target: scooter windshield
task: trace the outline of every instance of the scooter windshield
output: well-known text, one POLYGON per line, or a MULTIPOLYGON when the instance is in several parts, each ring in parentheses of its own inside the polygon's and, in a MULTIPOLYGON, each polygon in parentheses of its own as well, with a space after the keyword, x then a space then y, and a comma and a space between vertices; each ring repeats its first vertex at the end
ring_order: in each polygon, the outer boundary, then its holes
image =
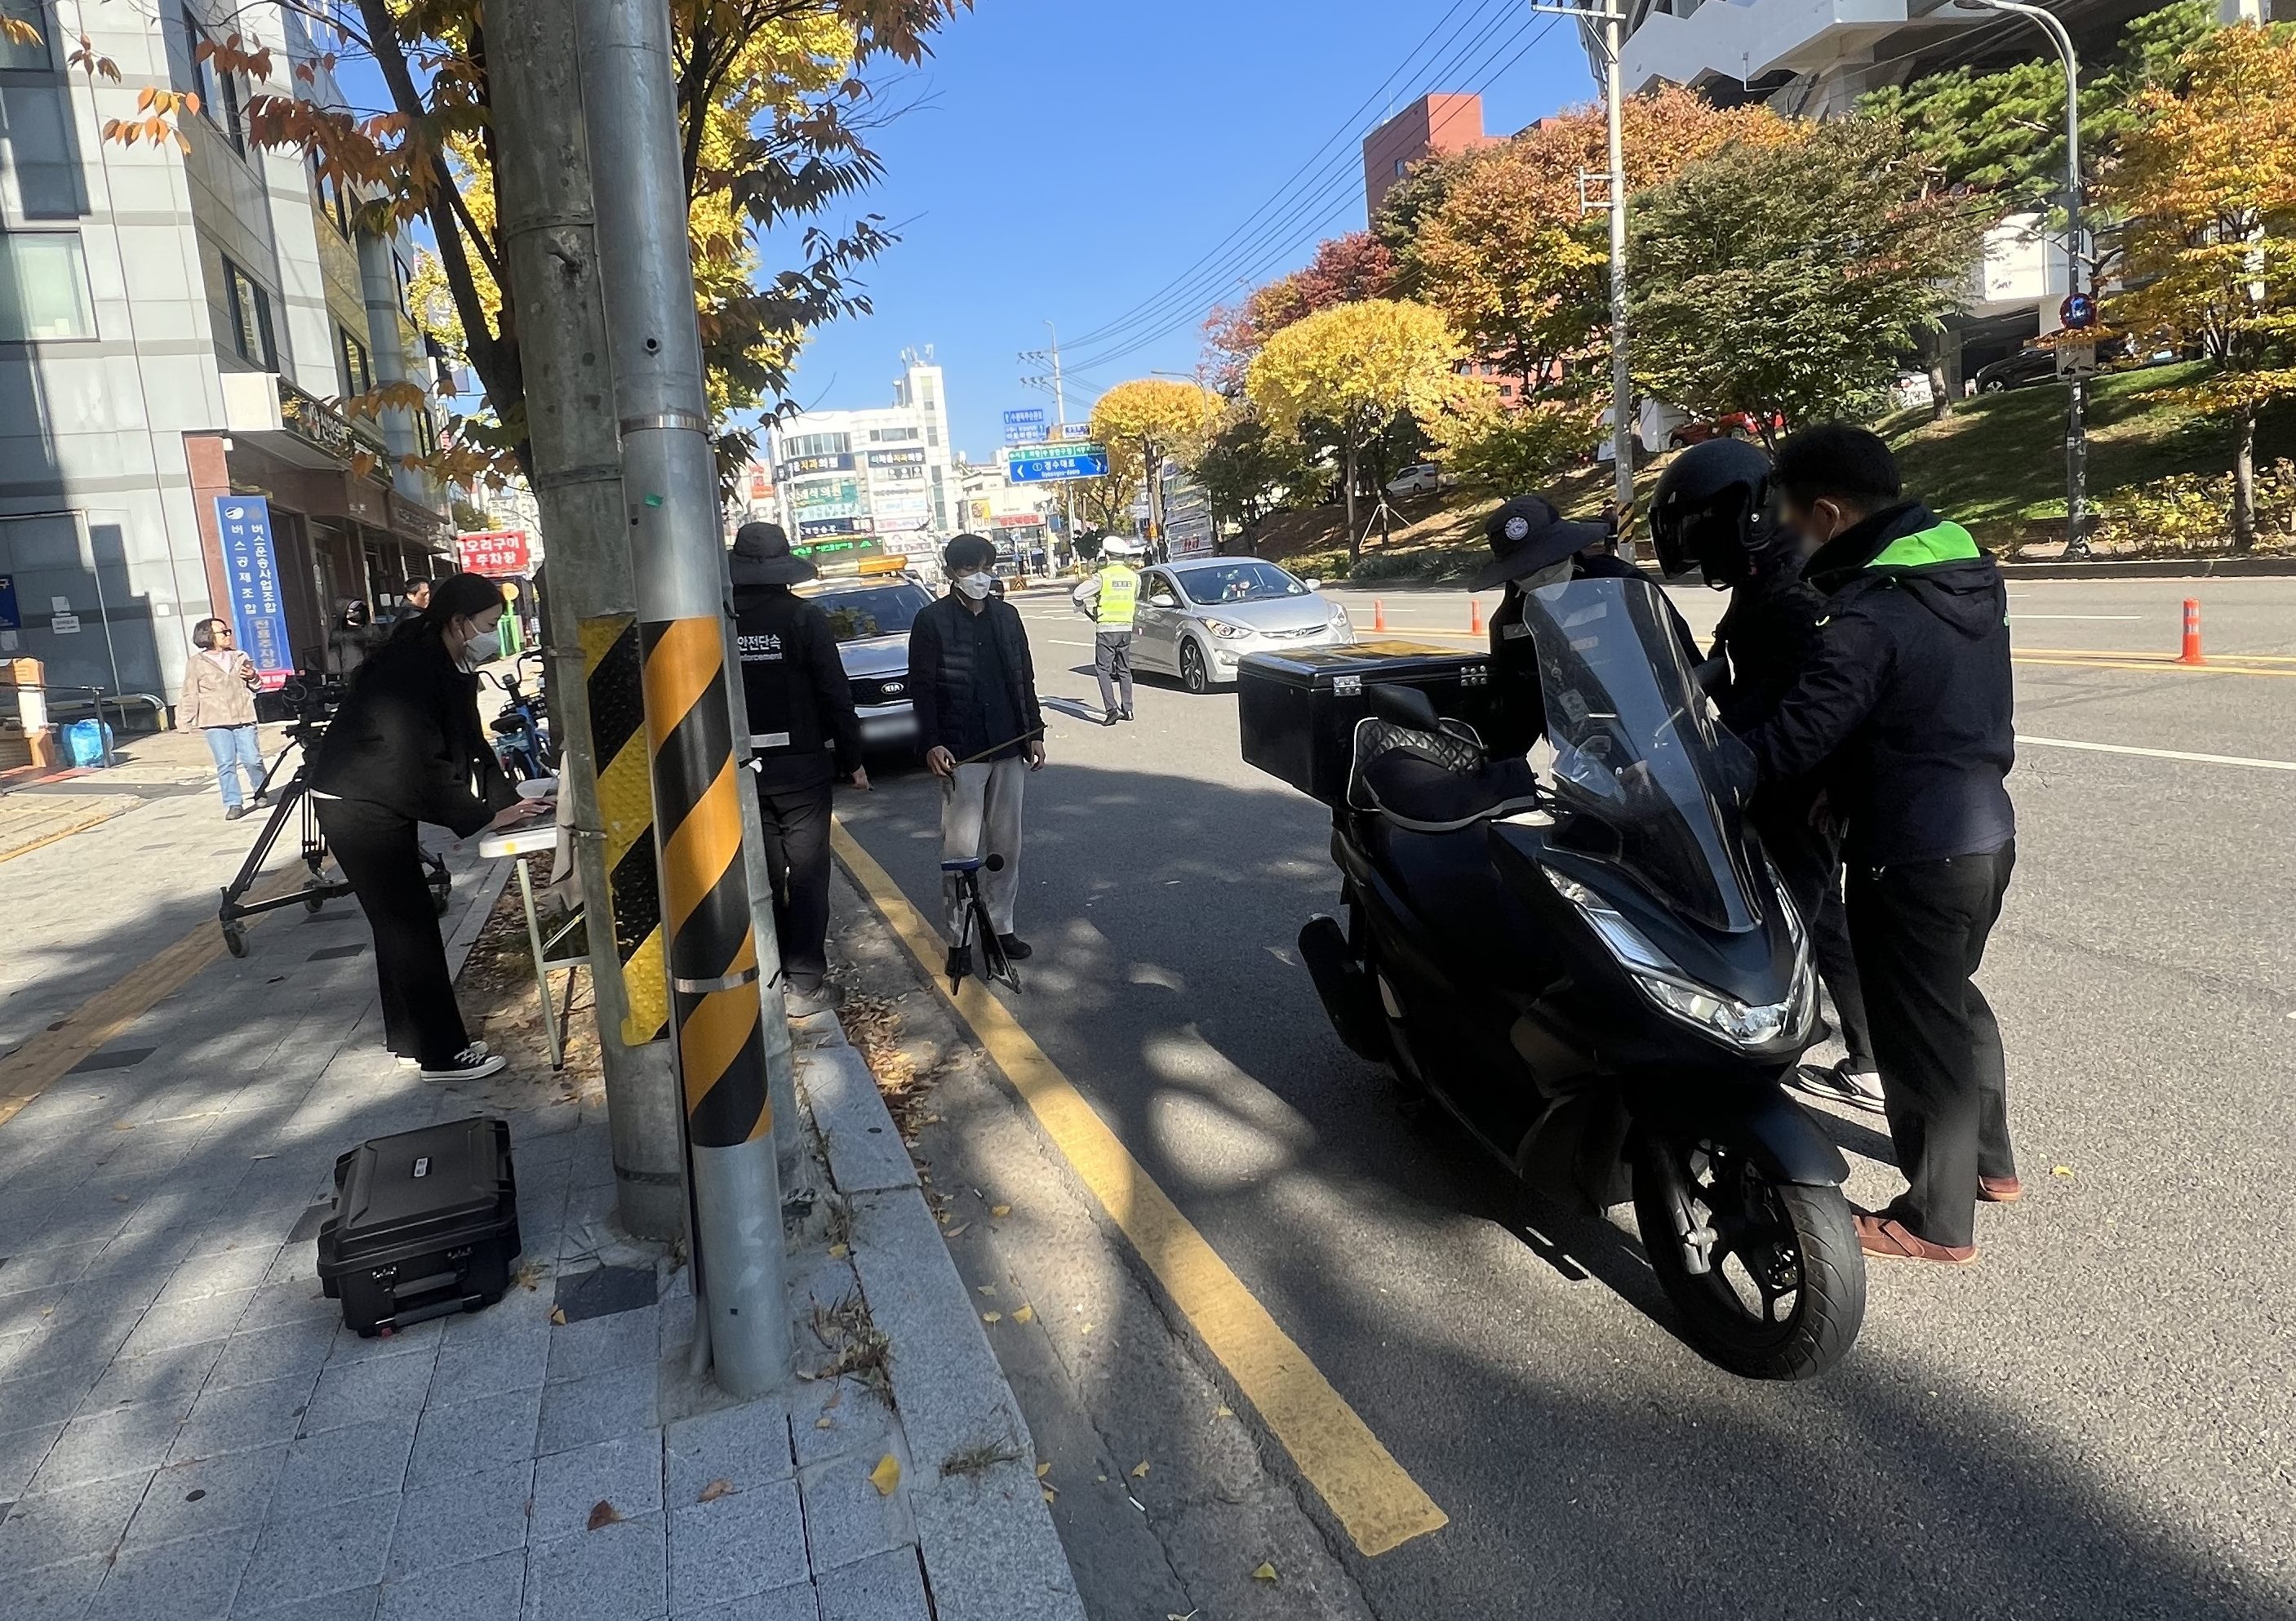
POLYGON ((1732 933, 1758 927, 1760 914, 1741 828, 1740 801, 1751 786, 1751 757, 1714 723, 1685 659, 1669 608, 1658 588, 1648 581, 1599 577, 1572 580, 1527 594, 1523 618, 1535 642, 1558 797, 1567 810, 1600 819, 1619 836, 1620 866, 1652 896, 1683 918, 1732 933))

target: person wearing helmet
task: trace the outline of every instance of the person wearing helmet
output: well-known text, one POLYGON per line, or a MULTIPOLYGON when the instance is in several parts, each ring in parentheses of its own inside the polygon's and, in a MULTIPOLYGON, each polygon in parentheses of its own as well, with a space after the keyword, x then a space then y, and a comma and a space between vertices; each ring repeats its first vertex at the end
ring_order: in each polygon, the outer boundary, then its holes
MULTIPOLYGON (((1716 438, 1677 454, 1653 491, 1651 525, 1661 566, 1669 576, 1698 569, 1710 587, 1730 592, 1703 677, 1725 725, 1741 737, 1767 721, 1818 653, 1824 603, 1803 578, 1800 549, 1775 516, 1769 458, 1753 444, 1716 438)), ((1840 828, 1826 805, 1823 768, 1798 779, 1764 782, 1749 808, 1750 820, 1808 929, 1819 975, 1833 999, 1846 1056, 1833 1067, 1801 1066, 1797 1083, 1814 1094, 1880 1114, 1883 1101, 1843 899, 1840 828)))
POLYGON ((1769 717, 1745 735, 1764 775, 1792 781, 1824 765, 1847 831, 1849 925, 1863 975, 1898 1163, 1909 1185, 1888 1208, 1855 1216, 1861 1248, 1870 1256, 1962 1265, 1975 1260, 1974 1204, 2013 1202, 2021 1193, 2007 1126, 2005 1063, 1999 1023, 1973 980, 2015 866, 2014 810, 2004 781, 2014 762, 2013 687, 2005 584, 1997 565, 1964 528, 1904 497, 1897 462, 1884 441, 1866 429, 1831 422, 1799 431, 1780 446, 1774 472, 1781 517, 1800 537, 1808 580, 1824 597, 1818 654, 1769 717))
POLYGON ((1103 701, 1104 726, 1134 719, 1132 675, 1129 659, 1141 576, 1133 565, 1143 549, 1138 542, 1112 535, 1103 541, 1101 567, 1072 592, 1072 605, 1095 622, 1095 672, 1103 701))

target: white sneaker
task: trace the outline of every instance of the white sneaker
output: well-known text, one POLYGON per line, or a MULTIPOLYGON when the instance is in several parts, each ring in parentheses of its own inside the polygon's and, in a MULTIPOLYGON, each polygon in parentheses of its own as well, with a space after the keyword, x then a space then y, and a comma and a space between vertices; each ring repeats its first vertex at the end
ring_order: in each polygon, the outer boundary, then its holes
POLYGON ((1851 1071, 1845 1060, 1830 1067, 1800 1065, 1792 1079, 1801 1090, 1825 1100, 1845 1103, 1864 1111, 1879 1115, 1886 1112, 1880 1077, 1876 1073, 1851 1071))
POLYGON ((488 1053, 482 1044, 473 1043, 457 1053, 451 1066, 440 1068, 422 1068, 420 1076, 426 1080, 460 1081, 482 1078, 507 1068, 507 1060, 502 1055, 488 1053))

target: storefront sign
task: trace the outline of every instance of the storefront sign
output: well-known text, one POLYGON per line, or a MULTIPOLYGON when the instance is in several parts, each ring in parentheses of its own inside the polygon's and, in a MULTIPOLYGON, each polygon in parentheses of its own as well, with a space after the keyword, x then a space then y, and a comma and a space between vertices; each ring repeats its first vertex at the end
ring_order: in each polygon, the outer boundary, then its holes
POLYGON ((781 463, 781 475, 784 479, 816 473, 850 471, 856 464, 850 453, 792 458, 781 463))
POLYGON ((21 628, 21 622, 14 583, 12 576, 0 575, 0 630, 17 630, 21 628))
POLYGON ((927 460, 926 452, 922 448, 873 450, 867 453, 867 465, 872 468, 906 466, 924 466, 927 460))
POLYGON ((292 659, 266 498, 229 494, 214 497, 231 607, 238 646, 255 662, 264 690, 278 690, 292 672, 292 659))
POLYGON ((808 538, 824 536, 867 533, 867 524, 857 517, 838 517, 834 518, 800 520, 798 527, 801 537, 808 538))
POLYGON ((496 577, 527 574, 530 569, 528 535, 523 529, 459 534, 456 542, 460 568, 465 571, 496 577))

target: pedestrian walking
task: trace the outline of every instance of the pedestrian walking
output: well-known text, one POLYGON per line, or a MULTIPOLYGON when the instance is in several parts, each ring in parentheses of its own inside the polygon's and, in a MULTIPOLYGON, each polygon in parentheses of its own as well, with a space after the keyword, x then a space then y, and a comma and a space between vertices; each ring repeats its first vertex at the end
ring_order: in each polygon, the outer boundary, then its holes
MULTIPOLYGON (((986 860, 979 880, 993 929, 1008 959, 1025 960, 1032 950, 1014 931, 1025 774, 1043 766, 1044 725, 1024 626, 1015 607, 992 594, 995 549, 980 535, 954 536, 942 552, 951 592, 918 612, 910 632, 910 663, 914 712, 928 766, 941 782, 942 861, 986 860)), ((954 876, 943 876, 944 921, 951 945, 947 972, 954 978, 970 970, 969 953, 955 943, 963 937, 963 901, 954 876)))
POLYGON ((819 604, 797 596, 792 586, 816 577, 816 565, 793 554, 784 530, 771 522, 750 522, 739 528, 730 561, 737 642, 787 1011, 800 1018, 830 1008, 825 952, 831 875, 830 846, 833 780, 841 776, 857 789, 868 789, 860 727, 832 627, 819 604))
MULTIPOLYGON (((1770 459, 1755 446, 1726 438, 1702 441, 1673 457, 1652 495, 1652 529, 1662 571, 1672 577, 1698 569, 1709 586, 1730 593, 1702 676, 1726 728, 1742 736, 1768 720, 1818 653, 1824 602, 1805 578, 1800 550, 1773 510, 1770 459)), ((1795 1078, 1806 1091, 1877 1114, 1884 1109, 1842 894, 1841 830, 1826 800, 1823 771, 1800 780, 1764 782, 1748 809, 1749 818, 1807 929, 1816 967, 1832 999, 1846 1056, 1833 1067, 1801 1066, 1795 1078)))
POLYGON ((1102 565, 1071 594, 1074 605, 1095 623, 1095 673, 1103 701, 1104 726, 1134 719, 1130 656, 1140 580, 1139 573, 1130 563, 1140 549, 1136 543, 1112 536, 1103 541, 1102 565))
POLYGON ((210 618, 200 620, 193 628, 194 652, 186 664, 177 712, 179 727, 201 731, 215 767, 226 820, 237 820, 248 812, 250 799, 259 806, 267 798, 262 790, 265 772, 255 701, 260 677, 251 658, 237 648, 234 628, 224 619, 210 618), (239 779, 243 772, 247 784, 243 791, 239 779))
POLYGON ((399 606, 393 613, 386 626, 387 630, 394 632, 399 625, 419 618, 427 610, 430 599, 432 581, 427 578, 411 578, 406 582, 399 606))
POLYGON ((503 600, 495 581, 462 572, 439 582, 421 616, 400 622, 388 643, 359 670, 309 764, 309 779, 322 833, 372 929, 387 1045, 430 1079, 474 1079, 496 1072, 506 1061, 470 1038, 457 1005, 418 837, 418 823, 442 825, 461 837, 518 825, 555 810, 548 799, 519 800, 497 763, 477 713, 478 668, 499 656, 503 600))
POLYGON ((1964 528, 1903 498, 1898 468, 1885 443, 1866 430, 1826 423, 1798 433, 1781 445, 1774 470, 1783 518, 1808 553, 1804 575, 1824 600, 1817 655, 1767 720, 1746 734, 1766 778, 1790 782, 1823 768, 1833 806, 1847 821, 1847 913, 1897 1158, 1909 1187, 1884 1210, 1857 1215, 1861 1248, 1869 1255, 1961 1265, 1975 1260, 1974 1203, 2014 1201, 2021 1193, 2008 1134, 2005 1052, 1996 1016, 1973 982, 2014 866, 2014 815, 2004 781, 2013 762, 2013 688, 2004 580, 1964 528))

